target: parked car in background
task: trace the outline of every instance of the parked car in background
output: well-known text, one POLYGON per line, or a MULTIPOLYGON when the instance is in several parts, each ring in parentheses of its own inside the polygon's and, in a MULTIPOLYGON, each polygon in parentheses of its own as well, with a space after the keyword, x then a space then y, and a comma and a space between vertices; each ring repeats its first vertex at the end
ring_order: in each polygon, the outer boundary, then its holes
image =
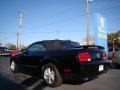
POLYGON ((108 58, 110 61, 110 63, 114 64, 116 66, 120 66, 120 48, 109 48, 108 53, 108 58))
POLYGON ((107 67, 108 63, 106 55, 103 47, 99 46, 80 46, 79 43, 74 42, 69 40, 44 40, 46 41, 42 41, 36 42, 32 44, 26 49, 22 50, 22 52, 11 57, 10 60, 10 67, 12 72, 22 72, 31 75, 39 77, 41 77, 44 79, 45 83, 51 87, 55 87, 61 85, 64 79, 72 80, 71 79, 81 80, 85 78, 88 78, 92 76, 95 76, 106 71, 107 71, 107 67))
POLYGON ((9 56, 10 54, 9 49, 5 47, 0 47, 0 56, 9 56))
POLYGON ((19 53, 20 51, 16 49, 11 49, 10 52, 10 56, 13 56, 19 53))

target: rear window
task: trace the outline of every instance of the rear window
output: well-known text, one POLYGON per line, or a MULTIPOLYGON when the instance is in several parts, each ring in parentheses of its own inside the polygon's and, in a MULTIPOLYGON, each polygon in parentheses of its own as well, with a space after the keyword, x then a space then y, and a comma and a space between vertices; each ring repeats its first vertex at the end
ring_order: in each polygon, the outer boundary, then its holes
POLYGON ((80 44, 72 41, 67 40, 69 41, 61 41, 55 40, 57 41, 49 41, 44 43, 44 44, 48 51, 49 50, 57 50, 68 49, 78 47, 80 46, 80 44))
POLYGON ((62 42, 62 48, 66 49, 73 48, 80 47, 80 44, 76 42, 68 41, 64 42, 62 42))
MULTIPOLYGON (((114 48, 111 48, 107 51, 112 52, 113 52, 113 49, 114 48)), ((116 51, 120 51, 120 49, 119 48, 115 48, 114 50, 116 51)))
POLYGON ((111 52, 113 51, 113 50, 112 48, 107 51, 111 52))
POLYGON ((115 51, 119 51, 119 49, 117 48, 115 48, 115 51))

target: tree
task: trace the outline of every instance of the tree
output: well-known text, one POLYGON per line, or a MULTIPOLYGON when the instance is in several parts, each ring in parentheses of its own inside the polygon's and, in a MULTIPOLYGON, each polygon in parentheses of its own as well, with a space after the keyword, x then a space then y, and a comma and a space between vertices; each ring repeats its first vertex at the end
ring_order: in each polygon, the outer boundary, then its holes
POLYGON ((108 34, 108 46, 111 47, 112 47, 113 43, 114 43, 116 47, 120 47, 120 31, 117 32, 108 34))
POLYGON ((21 49, 25 49, 26 47, 26 45, 25 47, 22 43, 20 46, 21 49))
MULTIPOLYGON (((4 46, 10 49, 17 49, 16 45, 11 43, 6 43, 4 46)), ((20 49, 25 49, 26 47, 26 45, 25 47, 22 43, 20 46, 20 49)))
POLYGON ((10 49, 16 49, 16 45, 15 45, 11 43, 7 43, 6 45, 5 43, 5 47, 9 48, 10 49))

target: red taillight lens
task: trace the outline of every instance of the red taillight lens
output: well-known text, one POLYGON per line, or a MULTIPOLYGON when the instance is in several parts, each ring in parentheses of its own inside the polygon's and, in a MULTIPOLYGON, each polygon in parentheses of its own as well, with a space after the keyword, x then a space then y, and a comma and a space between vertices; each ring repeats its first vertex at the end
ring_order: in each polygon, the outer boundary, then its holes
POLYGON ((85 53, 79 53, 78 55, 79 61, 84 62, 86 62, 91 61, 91 57, 89 53, 87 52, 83 52, 85 53))

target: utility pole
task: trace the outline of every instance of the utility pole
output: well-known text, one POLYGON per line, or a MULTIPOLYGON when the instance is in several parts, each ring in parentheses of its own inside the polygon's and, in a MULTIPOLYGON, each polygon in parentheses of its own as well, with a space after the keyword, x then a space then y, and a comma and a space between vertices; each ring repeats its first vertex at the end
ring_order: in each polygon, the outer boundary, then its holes
POLYGON ((20 49, 21 49, 21 34, 23 30, 23 14, 24 14, 22 10, 20 10, 19 13, 19 31, 17 33, 17 48, 20 49))
POLYGON ((86 0, 86 25, 87 37, 87 45, 91 44, 89 43, 90 33, 90 13, 89 6, 90 0, 86 0))
POLYGON ((18 44, 19 46, 19 32, 17 32, 17 43, 16 47, 17 51, 19 48, 18 44))

